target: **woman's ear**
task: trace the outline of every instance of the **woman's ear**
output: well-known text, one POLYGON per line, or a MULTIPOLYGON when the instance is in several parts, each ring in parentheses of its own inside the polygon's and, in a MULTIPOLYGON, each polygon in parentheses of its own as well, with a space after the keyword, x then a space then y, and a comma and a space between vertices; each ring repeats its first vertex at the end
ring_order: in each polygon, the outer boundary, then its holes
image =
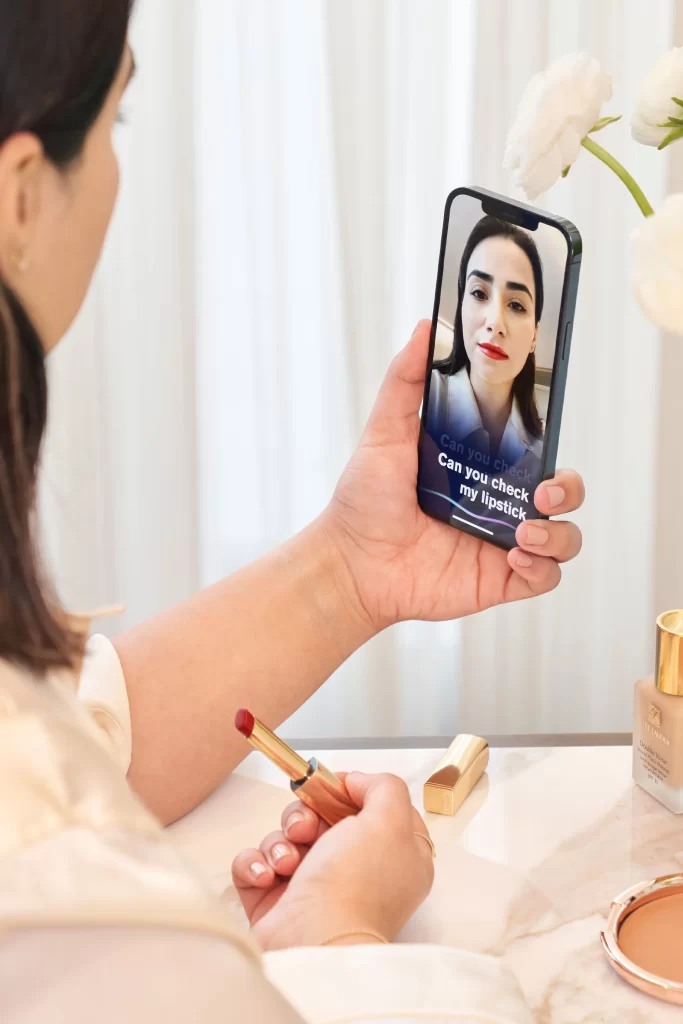
POLYGON ((530 350, 530 354, 534 353, 536 349, 539 325, 537 323, 532 342, 530 350))
POLYGON ((35 135, 21 132, 7 140, 0 148, 0 249, 0 266, 4 276, 11 284, 14 277, 21 274, 30 256, 28 252, 35 222, 40 213, 40 179, 44 164, 42 145, 35 135))

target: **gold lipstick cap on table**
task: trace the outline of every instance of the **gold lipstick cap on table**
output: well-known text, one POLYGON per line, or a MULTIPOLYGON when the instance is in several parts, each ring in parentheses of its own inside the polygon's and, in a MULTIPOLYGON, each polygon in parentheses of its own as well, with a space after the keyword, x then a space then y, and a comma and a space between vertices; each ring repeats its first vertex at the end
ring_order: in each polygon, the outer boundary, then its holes
POLYGON ((489 746, 486 740, 480 737, 469 735, 458 735, 437 765, 434 772, 424 785, 424 808, 426 812, 448 815, 454 815, 482 776, 488 764, 489 756, 489 746))

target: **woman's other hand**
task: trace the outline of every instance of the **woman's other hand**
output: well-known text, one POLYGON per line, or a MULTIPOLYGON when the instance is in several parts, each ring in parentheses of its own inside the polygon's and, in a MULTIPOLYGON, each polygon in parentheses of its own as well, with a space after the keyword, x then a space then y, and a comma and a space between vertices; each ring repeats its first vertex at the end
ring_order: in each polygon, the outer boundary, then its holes
MULTIPOLYGON (((579 528, 570 522, 528 521, 519 525, 516 536, 518 547, 508 553, 425 515, 417 503, 419 409, 422 402, 429 345, 430 321, 421 321, 408 345, 392 362, 359 446, 344 473, 325 517, 326 525, 349 570, 356 600, 371 629, 376 631, 398 621, 411 619, 436 620, 455 619, 496 605, 548 593, 558 585, 561 577, 560 564, 577 556, 582 545, 579 528)), ((542 483, 535 493, 535 506, 544 514, 556 516, 575 511, 583 503, 585 487, 575 471, 558 471, 554 479, 542 483)))
POLYGON ((352 799, 361 810, 330 829, 305 805, 298 802, 290 805, 282 815, 281 830, 266 837, 259 848, 239 853, 233 864, 233 879, 257 939, 264 950, 317 945, 353 932, 349 938, 338 938, 338 943, 372 941, 373 933, 392 941, 429 893, 434 874, 432 853, 428 842, 415 833, 429 834, 420 814, 412 806, 406 785, 392 775, 369 776, 355 773, 342 777, 352 799))

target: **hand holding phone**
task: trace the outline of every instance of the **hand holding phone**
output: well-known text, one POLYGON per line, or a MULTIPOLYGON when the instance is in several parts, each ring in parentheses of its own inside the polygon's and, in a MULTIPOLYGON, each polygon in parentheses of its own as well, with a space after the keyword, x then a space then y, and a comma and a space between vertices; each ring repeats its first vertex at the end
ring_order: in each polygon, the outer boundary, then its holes
POLYGON ((446 206, 419 447, 418 499, 424 513, 507 550, 516 546, 515 532, 521 521, 540 517, 532 499, 538 484, 554 473, 581 257, 581 239, 576 227, 567 221, 482 190, 463 188, 450 194, 446 206))

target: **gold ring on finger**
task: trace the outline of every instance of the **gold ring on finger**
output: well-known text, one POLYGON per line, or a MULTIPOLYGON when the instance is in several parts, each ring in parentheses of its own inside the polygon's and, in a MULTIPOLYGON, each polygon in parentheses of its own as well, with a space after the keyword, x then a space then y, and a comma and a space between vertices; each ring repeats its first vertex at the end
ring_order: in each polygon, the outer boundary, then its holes
POLYGON ((433 858, 436 858, 436 850, 433 842, 430 836, 424 833, 415 831, 413 834, 418 837, 426 841, 429 845, 433 858))

